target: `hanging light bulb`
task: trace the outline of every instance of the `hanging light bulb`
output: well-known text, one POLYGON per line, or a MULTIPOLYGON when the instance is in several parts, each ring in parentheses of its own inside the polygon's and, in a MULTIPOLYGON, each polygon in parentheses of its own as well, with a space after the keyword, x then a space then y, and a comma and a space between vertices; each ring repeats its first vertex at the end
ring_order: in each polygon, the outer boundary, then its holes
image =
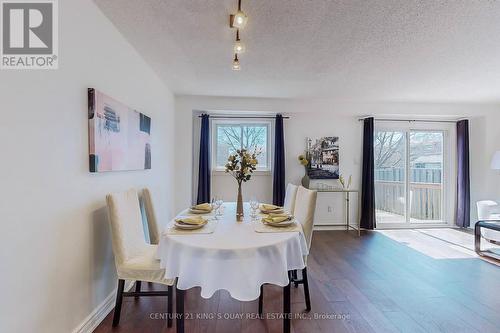
POLYGON ((240 29, 242 29, 245 27, 248 20, 248 18, 244 12, 240 10, 238 10, 238 11, 234 16, 233 23, 233 27, 240 29))
POLYGON ((245 26, 247 22, 248 18, 246 14, 241 10, 241 0, 238 0, 238 10, 236 14, 230 15, 230 26, 239 29, 243 29, 245 26))
POLYGON ((232 64, 232 69, 238 71, 241 69, 237 54, 235 54, 235 57, 232 64))
POLYGON ((239 54, 244 53, 246 50, 245 44, 244 43, 240 41, 239 34, 239 30, 238 28, 236 35, 236 40, 233 48, 234 52, 234 53, 239 54))

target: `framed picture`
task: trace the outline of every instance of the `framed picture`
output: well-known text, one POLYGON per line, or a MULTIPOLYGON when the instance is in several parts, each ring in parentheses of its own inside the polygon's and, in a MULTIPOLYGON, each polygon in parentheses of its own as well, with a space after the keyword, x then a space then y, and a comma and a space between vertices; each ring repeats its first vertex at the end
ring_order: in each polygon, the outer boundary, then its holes
POLYGON ((88 88, 88 95, 89 142, 89 168, 90 172, 96 172, 151 169, 151 118, 141 113, 134 110, 93 88, 88 88))
POLYGON ((308 175, 310 179, 339 179, 339 138, 331 136, 332 137, 323 137, 316 139, 307 138, 307 151, 310 158, 310 163, 308 169, 308 175))

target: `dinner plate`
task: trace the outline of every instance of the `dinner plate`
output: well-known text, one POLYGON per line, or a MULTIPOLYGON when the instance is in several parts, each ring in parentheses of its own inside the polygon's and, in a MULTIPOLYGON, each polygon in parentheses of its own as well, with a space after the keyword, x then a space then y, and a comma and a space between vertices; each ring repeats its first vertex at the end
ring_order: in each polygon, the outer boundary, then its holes
POLYGON ((286 227, 291 225, 295 223, 295 221, 293 220, 287 220, 289 221, 277 222, 267 222, 263 221, 262 223, 269 226, 276 227, 286 227))
POLYGON ((213 211, 200 210, 192 208, 190 208, 189 211, 190 213, 197 214, 208 214, 212 212, 213 211))
POLYGON ((208 222, 209 221, 205 221, 205 223, 197 225, 180 223, 181 222, 175 222, 174 225, 176 228, 184 230, 194 230, 199 229, 205 226, 208 222))

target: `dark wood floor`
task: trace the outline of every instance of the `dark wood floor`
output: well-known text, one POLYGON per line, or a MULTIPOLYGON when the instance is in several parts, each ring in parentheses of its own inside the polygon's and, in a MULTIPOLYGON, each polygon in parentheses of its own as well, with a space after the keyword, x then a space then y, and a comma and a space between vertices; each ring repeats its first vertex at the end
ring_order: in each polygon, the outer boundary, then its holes
MULTIPOLYGON (((305 315, 302 289, 292 289, 292 310, 296 316, 292 323, 292 331, 297 333, 332 332, 500 332, 500 268, 477 258, 435 259, 395 241, 377 232, 368 233, 360 238, 342 231, 323 231, 314 233, 312 249, 308 264, 312 305, 312 312, 305 315)), ((281 319, 272 317, 281 311, 282 301, 281 287, 266 286, 264 307, 269 319, 251 319, 257 313, 258 302, 239 302, 231 299, 227 292, 218 292, 209 300, 201 299, 199 289, 189 290, 186 295, 186 311, 193 316, 206 317, 186 320, 186 332, 250 332, 281 332, 281 319)), ((165 320, 160 319, 166 310, 166 299, 153 297, 136 300, 132 298, 124 298, 120 327, 111 329, 112 312, 94 332, 175 332, 175 327, 167 329, 165 320)))

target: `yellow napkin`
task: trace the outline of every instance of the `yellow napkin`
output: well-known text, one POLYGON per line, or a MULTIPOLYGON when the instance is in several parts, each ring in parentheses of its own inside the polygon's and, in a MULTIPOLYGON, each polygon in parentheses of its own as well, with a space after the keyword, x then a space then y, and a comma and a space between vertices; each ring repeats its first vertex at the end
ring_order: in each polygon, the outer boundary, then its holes
POLYGON ((212 210, 212 206, 208 203, 203 203, 191 207, 192 209, 206 211, 210 211, 212 210))
POLYGON ((272 223, 279 223, 287 221, 291 220, 290 219, 290 217, 286 215, 284 216, 273 216, 275 217, 270 216, 263 218, 263 222, 272 223))
POLYGON ((284 217, 291 218, 291 216, 289 214, 285 213, 272 213, 272 212, 268 214, 268 217, 284 217))
POLYGON ((177 222, 178 222, 191 225, 200 225, 205 223, 206 221, 203 217, 199 216, 196 216, 192 217, 188 217, 178 218, 174 220, 177 222))
POLYGON ((267 204, 262 204, 261 207, 262 210, 269 211, 281 209, 281 207, 275 205, 267 204))

